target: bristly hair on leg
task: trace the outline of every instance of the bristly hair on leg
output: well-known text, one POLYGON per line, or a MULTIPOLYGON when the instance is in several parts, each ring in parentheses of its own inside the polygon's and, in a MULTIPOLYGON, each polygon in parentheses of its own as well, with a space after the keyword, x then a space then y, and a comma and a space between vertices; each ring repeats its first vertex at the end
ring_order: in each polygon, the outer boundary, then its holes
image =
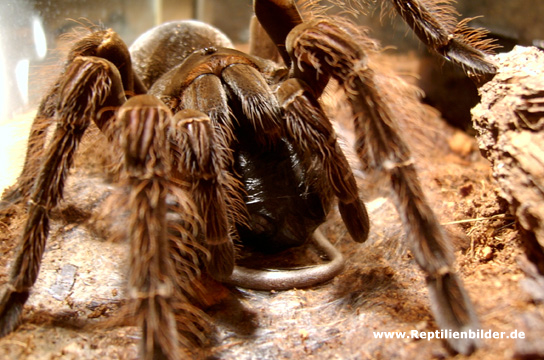
POLYGON ((454 31, 455 36, 458 36, 465 40, 467 43, 480 50, 490 55, 494 54, 494 50, 500 49, 500 45, 497 44, 495 39, 488 37, 490 32, 486 29, 482 28, 475 28, 468 26, 468 23, 480 17, 473 17, 471 18, 462 19, 457 25, 454 31))
MULTIPOLYGON (((417 11, 428 13, 430 17, 428 20, 432 23, 436 22, 449 33, 453 32, 457 24, 456 18, 460 15, 455 8, 453 4, 455 4, 456 0, 417 0, 415 1, 410 1, 415 7, 414 12, 417 11)), ((394 4, 397 0, 391 0, 387 1, 382 1, 382 5, 384 8, 388 8, 394 11, 391 7, 392 3, 394 4)), ((406 11, 403 7, 403 12, 406 11)), ((401 16, 405 16, 402 13, 401 16)))
POLYGON ((411 28, 421 41, 437 53, 459 66, 477 82, 486 81, 496 73, 496 65, 492 63, 489 54, 495 47, 492 40, 484 40, 486 34, 484 30, 471 28, 467 25, 470 20, 464 20, 458 23, 456 19, 457 13, 453 7, 453 0, 390 0, 392 6, 411 28))
POLYGON ((295 0, 296 6, 300 13, 303 19, 310 19, 323 14, 331 7, 329 6, 324 6, 320 0, 295 0))

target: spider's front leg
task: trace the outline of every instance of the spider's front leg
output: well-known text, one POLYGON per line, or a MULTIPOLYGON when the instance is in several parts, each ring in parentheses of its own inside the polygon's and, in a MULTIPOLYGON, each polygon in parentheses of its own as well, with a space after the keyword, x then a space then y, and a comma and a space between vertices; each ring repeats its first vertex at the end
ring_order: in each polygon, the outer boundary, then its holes
POLYGON ((98 115, 98 110, 105 106, 112 107, 120 105, 125 100, 121 77, 116 67, 109 61, 94 57, 76 57, 67 67, 58 85, 48 99, 55 98, 54 116, 57 123, 56 128, 45 152, 30 197, 27 220, 18 247, 15 260, 11 268, 9 283, 2 286, 0 296, 0 336, 5 335, 13 330, 19 323, 23 305, 28 298, 30 289, 36 281, 49 229, 49 216, 51 211, 62 198, 65 180, 73 163, 73 157, 80 140, 91 121, 95 120, 99 127, 104 128, 107 121, 112 115, 112 111, 105 111, 98 115))
POLYGON ((129 214, 127 237, 131 244, 130 269, 128 288, 137 322, 142 330, 141 355, 143 359, 169 359, 190 358, 189 350, 194 344, 193 337, 202 338, 204 330, 208 328, 207 316, 194 304, 202 301, 198 289, 202 254, 212 254, 207 263, 209 271, 218 277, 230 275, 234 262, 234 249, 228 233, 226 210, 220 187, 216 186, 217 170, 213 160, 213 141, 208 117, 196 111, 182 111, 173 116, 169 109, 155 97, 147 95, 130 98, 118 111, 118 127, 125 160, 126 182, 129 194, 126 210, 129 214), (199 234, 203 229, 207 242, 204 247, 199 240, 199 234))
POLYGON ((173 265, 169 255, 169 249, 166 218, 167 210, 168 177, 171 172, 169 148, 166 134, 172 117, 170 111, 156 99, 148 96, 132 97, 118 110, 118 125, 123 152, 129 197, 126 209, 130 212, 127 227, 127 235, 131 243, 130 262, 130 272, 128 281, 129 295, 134 302, 133 309, 142 332, 142 354, 144 359, 158 358, 163 359, 178 359, 176 323, 172 304, 176 288, 173 281, 175 277, 173 265))
POLYGON ((197 306, 204 301, 200 292, 201 256, 210 255, 205 264, 212 275, 220 279, 230 275, 234 266, 234 249, 229 232, 225 196, 221 183, 221 175, 215 158, 213 134, 209 117, 197 111, 183 110, 174 115, 158 98, 148 95, 142 95, 131 98, 118 109, 116 130, 119 135, 120 145, 124 153, 125 187, 129 190, 126 210, 129 215, 126 235, 131 245, 128 287, 132 310, 142 331, 141 354, 142 359, 169 359, 190 358, 189 350, 194 344, 194 337, 204 341, 203 333, 209 326, 207 316, 197 306), (206 241, 202 243, 200 233, 204 234, 206 241))

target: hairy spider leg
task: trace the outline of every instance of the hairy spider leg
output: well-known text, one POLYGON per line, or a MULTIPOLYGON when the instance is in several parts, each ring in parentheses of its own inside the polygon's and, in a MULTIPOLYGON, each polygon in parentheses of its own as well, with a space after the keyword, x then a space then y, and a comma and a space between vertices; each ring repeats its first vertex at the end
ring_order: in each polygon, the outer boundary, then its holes
POLYGON ((128 289, 137 323, 142 330, 141 353, 143 359, 179 359, 178 344, 178 335, 173 305, 176 289, 174 285, 175 271, 171 258, 167 230, 167 205, 166 201, 169 185, 168 179, 171 172, 170 153, 167 130, 171 125, 172 113, 157 99, 144 95, 129 99, 118 111, 118 124, 120 144, 124 155, 124 166, 127 176, 126 183, 129 193, 127 208, 130 212, 127 223, 127 234, 132 248, 139 251, 131 251, 129 259, 130 269, 128 280, 128 289))
POLYGON ((303 20, 295 4, 294 0, 253 0, 254 12, 259 22, 265 29, 273 43, 276 45, 282 59, 287 66, 291 65, 291 59, 285 47, 285 40, 291 29, 303 22, 303 20))
POLYGON ((422 42, 442 56, 461 67, 469 74, 475 76, 475 81, 479 77, 488 78, 496 73, 496 66, 489 61, 489 52, 495 48, 494 40, 484 38, 488 32, 482 29, 471 28, 466 24, 472 19, 467 19, 458 23, 454 17, 455 11, 451 5, 451 1, 423 0, 390 0, 393 6, 422 42))
MULTIPOLYGON (((417 175, 408 147, 400 136, 389 106, 377 89, 374 73, 365 60, 365 50, 360 45, 365 41, 357 42, 352 40, 358 38, 356 29, 348 23, 343 24, 322 20, 317 20, 297 26, 287 37, 287 48, 293 58, 293 64, 305 63, 304 76, 308 80, 311 67, 332 75, 345 89, 346 96, 352 107, 357 137, 356 150, 365 169, 373 171, 379 170, 390 182, 395 198, 397 209, 401 217, 412 251, 419 266, 424 270, 430 294, 433 313, 440 327, 457 331, 465 331, 478 329, 479 324, 470 300, 453 268, 454 257, 449 241, 426 200, 418 180, 417 175)), ((448 339, 450 345, 457 351, 464 354, 472 353, 477 346, 477 341, 472 339, 448 339)))
POLYGON ((134 313, 143 332, 141 354, 144 359, 166 358, 170 359, 191 358, 190 350, 194 345, 194 339, 205 342, 205 333, 209 328, 210 318, 197 306, 203 303, 200 265, 202 254, 208 255, 207 268, 214 277, 221 279, 230 275, 234 266, 234 247, 229 233, 222 174, 214 150, 214 138, 209 116, 195 110, 182 110, 174 115, 159 99, 150 95, 132 97, 118 111, 121 144, 125 154, 125 167, 128 177, 124 186, 129 188, 129 200, 126 206, 129 213, 128 236, 135 251, 131 252, 129 280, 128 284, 134 313), (206 240, 204 247, 200 242, 199 234, 203 229, 206 240), (178 349, 182 344, 183 352, 178 349))
MULTIPOLYGON (((46 146, 46 133, 48 128, 54 124, 55 113, 58 102, 59 90, 63 77, 62 74, 41 102, 31 127, 23 168, 18 178, 16 186, 12 187, 3 199, 7 205, 28 199, 39 170, 46 146)), ((133 72, 131 59, 126 45, 120 37, 111 29, 93 30, 74 43, 67 56, 67 64, 71 63, 76 57, 95 57, 109 60, 119 71, 124 91, 127 95, 142 94, 148 90, 133 72)))
POLYGON ((125 99, 121 78, 117 69, 112 63, 104 59, 93 57, 76 57, 67 67, 58 85, 48 97, 57 99, 53 118, 57 124, 51 140, 46 150, 33 188, 30 195, 28 217, 18 246, 16 258, 11 268, 9 283, 2 287, 0 297, 0 335, 5 335, 13 330, 19 323, 23 305, 28 298, 30 290, 37 278, 49 230, 49 218, 50 212, 62 198, 65 181, 73 162, 73 157, 80 140, 91 121, 94 120, 100 128, 104 128, 106 122, 112 115, 112 111, 105 111, 97 117, 98 110, 104 106, 119 106, 125 99))
POLYGON ((73 163, 73 157, 80 140, 92 120, 115 147, 123 146, 125 155, 126 184, 130 191, 127 206, 130 214, 127 234, 135 251, 131 252, 131 268, 128 284, 133 308, 143 332, 142 351, 144 359, 159 358, 176 359, 180 357, 178 345, 183 344, 187 350, 192 344, 190 339, 178 336, 177 330, 198 336, 207 326, 205 314, 190 302, 189 297, 198 297, 190 287, 191 282, 182 280, 195 278, 195 249, 199 245, 166 234, 167 229, 177 228, 177 235, 187 231, 174 224, 165 227, 167 207, 165 201, 168 190, 177 201, 176 209, 180 211, 182 198, 186 205, 189 200, 173 187, 170 180, 169 148, 165 128, 172 125, 169 110, 156 99, 147 97, 134 97, 125 103, 125 94, 144 93, 146 89, 132 72, 126 46, 110 29, 91 33, 76 44, 68 57, 67 66, 50 92, 43 101, 33 125, 30 142, 35 147, 27 152, 26 166, 19 180, 21 196, 26 192, 24 179, 29 179, 36 173, 36 180, 30 196, 29 215, 18 249, 16 259, 11 269, 10 282, 0 290, 0 335, 4 336, 18 326, 23 306, 37 277, 49 229, 49 213, 61 199, 67 174, 73 163), (44 132, 48 125, 58 124, 46 149, 44 132), (105 57, 83 56, 74 54, 92 53, 105 57), (117 108, 119 121, 111 121, 117 108), (171 253, 173 247, 177 252, 171 253))
MULTIPOLYGON (((300 19, 293 0, 254 0, 256 16, 282 50, 284 44, 293 64, 291 68, 292 74, 308 83, 318 97, 331 76, 341 84, 352 107, 357 137, 356 149, 364 167, 369 170, 380 170, 389 180, 395 196, 397 209, 400 215, 416 260, 425 273, 431 299, 432 309, 439 326, 457 331, 479 328, 479 323, 470 300, 453 269, 454 256, 444 232, 424 196, 407 146, 399 135, 389 106, 377 89, 374 73, 366 61, 366 49, 374 49, 374 44, 349 21, 336 18, 334 23, 330 20, 316 19, 294 26, 300 19), (277 31, 276 27, 267 25, 272 21, 267 12, 260 12, 259 8, 275 8, 285 14, 294 14, 291 22, 287 20, 285 29, 277 31), (282 39, 287 30, 289 35, 282 39)), ((435 14, 442 10, 435 1, 422 1, 396 1, 396 8, 410 25, 415 26, 420 37, 427 38, 422 32, 430 30, 444 35, 444 31, 434 28, 440 24, 424 5, 434 4, 435 14), (432 23, 423 23, 430 19, 434 19, 432 23)), ((475 64, 481 64, 483 68, 475 72, 494 73, 493 66, 478 49, 472 49, 479 43, 474 41, 482 33, 466 30, 466 22, 462 22, 466 36, 451 43, 455 51, 444 50, 441 44, 434 48, 453 58, 452 51, 459 55, 455 59, 470 59, 475 64)), ((473 352, 478 345, 477 339, 448 339, 449 344, 456 351, 466 354, 473 352)), ((440 43, 429 38, 425 41, 431 45, 440 43)), ((450 32, 445 37, 454 38, 454 34, 450 32)), ((471 64, 461 63, 470 69, 471 64)))

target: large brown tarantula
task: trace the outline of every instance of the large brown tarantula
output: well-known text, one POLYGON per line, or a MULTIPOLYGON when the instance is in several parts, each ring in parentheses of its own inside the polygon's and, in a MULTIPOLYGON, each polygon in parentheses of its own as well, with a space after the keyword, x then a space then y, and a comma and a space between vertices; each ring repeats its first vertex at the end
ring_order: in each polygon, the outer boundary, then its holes
MULTIPOLYGON (((251 55, 232 49, 229 40, 217 30, 194 21, 166 23, 151 30, 138 39, 130 50, 112 30, 96 30, 81 38, 71 49, 63 72, 41 104, 32 129, 25 166, 16 187, 4 197, 5 202, 28 200, 28 216, 8 283, 0 291, 0 335, 8 334, 19 324, 22 308, 37 277, 48 233, 50 213, 62 198, 64 184, 80 139, 92 122, 105 134, 111 147, 120 154, 120 180, 126 188, 126 236, 131 244, 128 290, 139 325, 142 329, 141 357, 176 359, 186 355, 194 336, 205 330, 205 314, 199 309, 200 277, 203 272, 220 281, 242 286, 269 289, 307 286, 331 278, 341 267, 337 261, 310 269, 273 273, 241 268, 235 265, 236 252, 247 246, 274 250, 299 245, 310 239, 331 208, 334 197, 338 198, 338 208, 351 237, 358 242, 366 241, 370 223, 352 173, 319 100, 328 82, 334 78, 345 90, 345 100, 351 105, 357 138, 356 149, 364 170, 379 171, 390 183, 415 259, 426 275, 434 315, 441 328, 464 332, 479 326, 470 301, 453 268, 454 257, 448 239, 424 197, 409 151, 395 126, 395 116, 376 87, 374 70, 368 66, 367 55, 375 46, 362 31, 346 19, 319 14, 315 1, 298 1, 309 18, 304 19, 293 0, 254 0, 253 45, 251 55), (265 43, 277 44, 281 65, 268 59, 274 54, 265 43), (46 141, 46 128, 52 118, 57 125, 51 137, 46 141)), ((391 4, 424 43, 474 76, 491 76, 496 70, 486 57, 489 44, 479 32, 453 20, 450 0, 390 0, 391 4)), ((469 354, 478 346, 475 339, 448 339, 453 350, 469 354)), ((318 233, 317 240, 330 248, 318 233)))

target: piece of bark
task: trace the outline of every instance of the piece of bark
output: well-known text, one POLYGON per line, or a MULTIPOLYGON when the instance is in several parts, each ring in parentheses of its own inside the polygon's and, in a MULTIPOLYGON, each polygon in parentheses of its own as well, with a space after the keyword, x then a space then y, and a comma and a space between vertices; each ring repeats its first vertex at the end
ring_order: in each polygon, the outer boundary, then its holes
POLYGON ((534 235, 536 250, 541 252, 544 247, 544 52, 534 47, 515 47, 511 52, 497 55, 494 58, 498 66, 498 72, 494 79, 480 88, 481 102, 472 111, 474 127, 478 132, 477 137, 482 154, 492 163, 494 176, 501 189, 501 196, 509 203, 511 211, 517 218, 523 229, 534 235))

